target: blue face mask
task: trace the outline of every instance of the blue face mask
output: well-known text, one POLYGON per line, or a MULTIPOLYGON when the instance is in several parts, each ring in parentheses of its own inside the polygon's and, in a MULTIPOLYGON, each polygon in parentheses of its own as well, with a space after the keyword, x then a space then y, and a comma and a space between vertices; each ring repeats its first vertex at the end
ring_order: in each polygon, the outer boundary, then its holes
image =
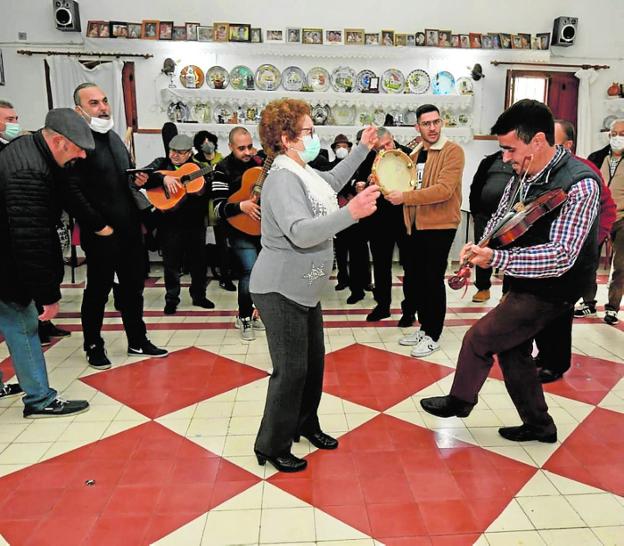
POLYGON ((5 130, 3 134, 7 140, 11 140, 18 136, 20 132, 20 125, 17 123, 7 122, 5 125, 5 130))
POLYGON ((318 135, 312 135, 314 136, 306 135, 302 139, 304 146, 304 150, 302 151, 296 150, 299 156, 303 162, 308 163, 312 161, 317 157, 319 153, 321 148, 321 144, 318 135))

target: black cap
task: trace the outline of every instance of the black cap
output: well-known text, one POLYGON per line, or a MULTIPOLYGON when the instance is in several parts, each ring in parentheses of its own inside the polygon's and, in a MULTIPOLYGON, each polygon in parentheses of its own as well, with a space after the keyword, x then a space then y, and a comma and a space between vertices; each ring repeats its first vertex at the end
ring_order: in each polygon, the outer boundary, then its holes
POLYGON ((49 111, 45 120, 45 127, 65 137, 80 148, 87 151, 96 148, 91 129, 85 120, 75 110, 68 108, 57 108, 49 111))

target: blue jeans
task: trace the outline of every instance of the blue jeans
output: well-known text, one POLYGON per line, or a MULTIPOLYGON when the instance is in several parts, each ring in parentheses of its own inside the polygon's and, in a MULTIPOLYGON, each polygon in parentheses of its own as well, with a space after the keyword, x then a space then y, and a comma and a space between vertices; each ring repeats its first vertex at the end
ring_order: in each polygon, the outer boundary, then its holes
POLYGON ((241 318, 250 317, 253 312, 253 303, 249 291, 250 278, 251 272, 261 248, 260 241, 260 237, 229 233, 229 239, 230 245, 234 253, 240 264, 241 274, 238 285, 238 313, 241 318))
MULTIPOLYGON (((26 306, 11 302, 0 300, 0 329, 7 343, 19 384, 25 393, 23 399, 24 405, 40 409, 45 407, 56 398, 57 392, 49 387, 46 366, 38 334, 38 315, 35 305, 32 301, 26 306)), ((2 379, 0 374, 0 385, 2 385, 2 379)))

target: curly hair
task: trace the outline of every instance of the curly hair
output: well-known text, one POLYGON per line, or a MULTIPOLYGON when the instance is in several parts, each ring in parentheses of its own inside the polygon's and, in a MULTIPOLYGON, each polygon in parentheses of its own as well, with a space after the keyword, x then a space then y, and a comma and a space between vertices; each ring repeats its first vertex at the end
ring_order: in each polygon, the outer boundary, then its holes
POLYGON ((301 125, 303 117, 310 114, 310 106, 305 102, 301 100, 287 98, 271 101, 264 109, 261 114, 261 118, 259 126, 259 135, 263 148, 267 154, 279 154, 285 152, 281 140, 282 135, 285 134, 289 140, 295 140, 301 129, 301 125))

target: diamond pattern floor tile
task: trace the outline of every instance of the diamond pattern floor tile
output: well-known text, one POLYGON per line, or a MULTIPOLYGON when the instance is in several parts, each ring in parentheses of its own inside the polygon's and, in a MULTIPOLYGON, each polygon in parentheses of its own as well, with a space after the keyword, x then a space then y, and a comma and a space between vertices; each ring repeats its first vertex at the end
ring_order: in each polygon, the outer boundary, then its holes
POLYGON ((169 357, 148 359, 140 362, 81 378, 83 382, 99 390, 150 418, 154 419, 216 395, 266 377, 265 373, 254 368, 201 349, 192 347, 170 353, 169 357))

